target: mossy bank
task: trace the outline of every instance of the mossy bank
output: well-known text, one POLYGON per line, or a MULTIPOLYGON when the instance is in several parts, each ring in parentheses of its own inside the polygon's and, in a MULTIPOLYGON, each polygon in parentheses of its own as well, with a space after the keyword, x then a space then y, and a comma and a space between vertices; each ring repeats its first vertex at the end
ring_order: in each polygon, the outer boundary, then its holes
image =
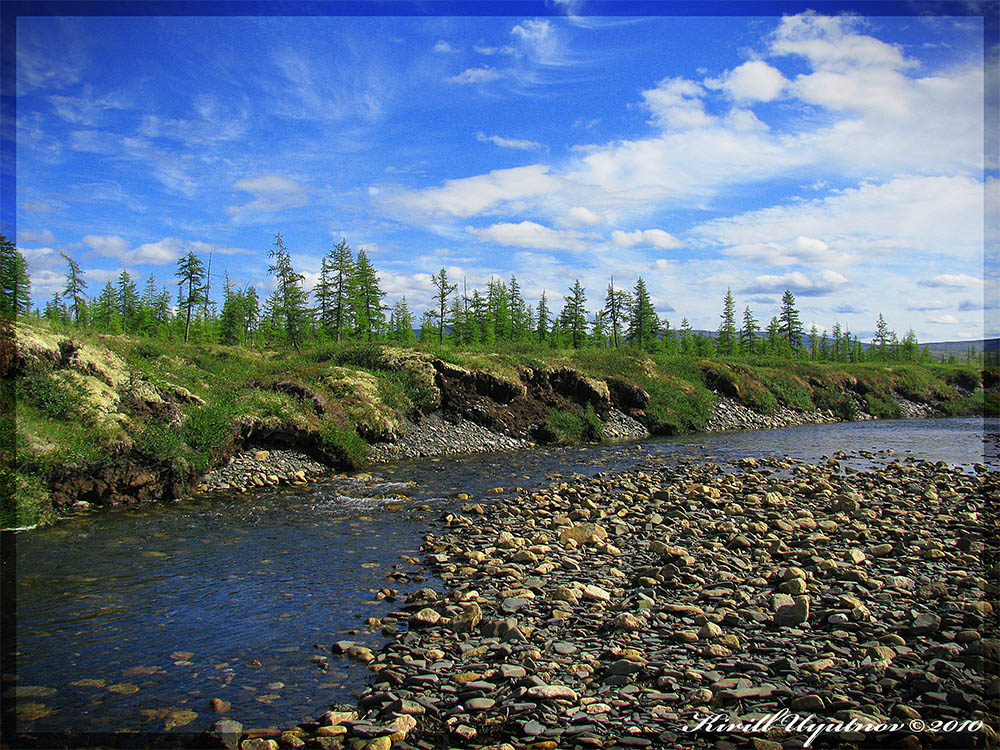
POLYGON ((334 344, 303 351, 249 351, 242 348, 85 334, 35 323, 4 328, 0 337, 0 368, 3 378, 5 460, 2 470, 2 526, 10 528, 48 522, 75 504, 108 505, 178 498, 196 488, 200 477, 246 448, 294 448, 336 469, 355 469, 410 442, 408 456, 422 453, 411 444, 430 414, 451 423, 473 424, 501 438, 538 443, 594 441, 633 434, 637 429, 659 434, 822 421, 926 415, 998 414, 998 371, 965 366, 869 363, 854 365, 792 361, 735 361, 660 357, 629 350, 557 350, 493 353, 334 344))

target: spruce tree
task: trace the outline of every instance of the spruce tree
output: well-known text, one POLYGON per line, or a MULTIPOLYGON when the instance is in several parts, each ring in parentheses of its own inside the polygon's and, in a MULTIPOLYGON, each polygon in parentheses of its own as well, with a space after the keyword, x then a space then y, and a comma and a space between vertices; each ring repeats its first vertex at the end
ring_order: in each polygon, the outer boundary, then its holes
POLYGON ((531 311, 524 299, 516 277, 512 275, 509 287, 509 297, 511 317, 511 341, 519 341, 529 338, 531 334, 532 322, 531 311))
POLYGON ((106 333, 117 332, 118 322, 117 293, 111 282, 107 281, 100 294, 94 302, 92 318, 94 324, 99 331, 106 333))
POLYGON ((178 267, 175 275, 179 280, 178 306, 185 310, 184 342, 188 342, 192 316, 194 307, 200 302, 203 291, 202 283, 205 277, 205 270, 203 262, 190 250, 189 253, 178 261, 178 267), (186 283, 188 292, 183 296, 180 291, 186 283))
POLYGON ((629 320, 629 310, 631 303, 630 295, 624 290, 615 289, 614 279, 612 275, 606 293, 604 311, 607 318, 608 329, 613 347, 619 348, 623 337, 623 328, 629 320))
POLYGON ((291 262, 289 253, 279 232, 275 236, 274 247, 268 252, 272 262, 268 270, 276 278, 275 292, 270 299, 274 324, 283 329, 293 347, 299 352, 309 321, 306 304, 307 296, 302 287, 303 275, 294 271, 291 262))
POLYGON ((79 330, 86 311, 86 307, 84 291, 87 286, 79 266, 72 258, 61 252, 60 254, 67 263, 66 285, 62 294, 71 300, 70 308, 75 326, 79 330))
POLYGON ((779 329, 786 341, 789 352, 793 355, 802 349, 802 339, 804 332, 798 311, 795 306, 795 297, 787 288, 783 294, 779 318, 779 329))
POLYGON ((753 315, 749 306, 746 306, 743 315, 743 324, 740 333, 740 345, 742 350, 751 354, 755 353, 758 347, 758 335, 760 331, 758 322, 753 315))
POLYGON ((539 300, 537 311, 535 335, 539 342, 544 342, 548 339, 550 332, 551 314, 547 302, 545 290, 539 300))
POLYGON ((731 293, 731 289, 727 289, 724 299, 724 308, 721 315, 722 321, 718 330, 717 347, 719 355, 729 356, 737 353, 738 344, 735 317, 735 303, 731 293))
POLYGON ((351 298, 354 281, 355 265, 352 251, 346 241, 345 237, 331 250, 327 257, 327 264, 331 275, 329 295, 330 317, 329 324, 333 331, 335 340, 339 342, 354 323, 351 319, 352 309, 351 298))
POLYGON ((8 240, 4 235, 0 234, 0 316, 13 319, 29 312, 31 308, 30 283, 26 260, 13 243, 8 240))
POLYGON ((645 350, 651 350, 655 347, 659 319, 654 309, 643 278, 639 277, 635 286, 629 325, 626 335, 628 341, 639 348, 645 350))
POLYGON ((565 298, 565 303, 561 316, 561 325, 568 334, 573 348, 577 349, 583 346, 586 341, 586 330, 587 326, 586 311, 586 300, 585 291, 577 278, 570 291, 570 295, 565 298))
POLYGON ((691 325, 686 317, 682 317, 679 333, 679 346, 681 355, 687 355, 693 352, 693 333, 691 325))
POLYGON ((889 359, 889 346, 892 336, 883 315, 879 313, 871 349, 874 356, 873 358, 882 359, 889 359))
POLYGON ((219 323, 219 343, 227 345, 238 344, 242 339, 245 328, 244 311, 245 305, 242 293, 233 287, 227 272, 224 283, 224 301, 219 323))
MULTIPOLYGON (((432 282, 436 290, 433 298, 437 303, 437 311, 433 315, 437 322, 437 329, 439 345, 443 345, 444 341, 444 333, 447 322, 447 307, 448 299, 452 292, 457 291, 457 284, 449 284, 446 270, 443 266, 439 273, 432 276, 432 282)), ((423 334, 420 339, 423 340, 423 334)))
POLYGON ((386 294, 381 290, 376 270, 371 264, 364 249, 358 251, 351 285, 351 307, 354 317, 355 331, 359 338, 371 342, 381 335, 385 327, 385 316, 382 298, 386 294))
POLYGON ((403 295, 395 304, 392 309, 390 320, 390 336, 394 343, 405 345, 412 344, 415 340, 415 336, 413 328, 414 320, 413 316, 409 310, 405 295, 403 295))
POLYGON ((127 270, 123 269, 119 274, 116 295, 117 311, 121 319, 122 333, 134 332, 138 329, 139 297, 136 286, 127 270))

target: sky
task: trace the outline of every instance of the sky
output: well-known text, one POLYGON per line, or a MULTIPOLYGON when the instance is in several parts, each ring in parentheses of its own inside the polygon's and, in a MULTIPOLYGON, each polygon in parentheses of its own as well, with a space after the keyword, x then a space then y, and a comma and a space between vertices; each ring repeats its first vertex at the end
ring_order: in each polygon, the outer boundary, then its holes
POLYGON ((431 304, 432 275, 444 266, 450 279, 483 290, 491 277, 516 277, 530 303, 544 293, 557 310, 576 278, 584 285, 591 312, 601 307, 610 281, 627 290, 642 276, 659 313, 676 328, 684 316, 694 328, 717 329, 726 289, 766 327, 787 287, 795 295, 803 322, 828 331, 837 322, 868 340, 880 313, 900 336, 912 327, 922 342, 998 336, 996 273, 983 273, 986 241, 995 267, 996 221, 984 221, 985 193, 996 189, 997 163, 983 151, 985 102, 983 17, 822 15, 812 12, 750 16, 596 16, 575 0, 553 3, 541 16, 117 17, 19 17, 16 22, 16 240, 28 263, 38 305, 65 284, 64 252, 79 261, 94 296, 123 269, 176 291, 176 261, 190 250, 212 264, 214 297, 227 273, 233 284, 271 290, 267 254, 279 232, 308 288, 316 281, 322 257, 343 237, 355 251, 363 248, 379 272, 389 306, 403 294, 417 316, 431 304))

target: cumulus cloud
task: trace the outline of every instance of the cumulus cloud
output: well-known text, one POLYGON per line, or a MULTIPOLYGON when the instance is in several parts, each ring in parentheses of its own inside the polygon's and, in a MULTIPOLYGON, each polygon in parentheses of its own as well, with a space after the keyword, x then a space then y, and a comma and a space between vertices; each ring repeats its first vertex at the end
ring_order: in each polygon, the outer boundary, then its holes
POLYGON ((676 249, 683 246, 682 242, 668 232, 658 229, 638 230, 630 232, 619 230, 613 231, 611 237, 612 244, 618 247, 631 247, 645 245, 663 249, 676 249))
POLYGON ((655 121, 665 130, 681 131, 704 127, 713 124, 713 120, 705 111, 703 99, 704 89, 694 81, 681 78, 672 77, 663 79, 655 88, 642 92, 646 106, 651 112, 655 121))
POLYGON ((469 231, 483 240, 509 246, 546 250, 582 250, 586 246, 580 233, 572 230, 556 230, 528 220, 518 223, 498 223, 484 229, 470 229, 469 231))
POLYGON ((580 206, 572 206, 566 215, 565 220, 569 223, 575 224, 592 225, 598 224, 602 221, 601 217, 586 207, 580 206))
POLYGON ((766 274, 756 276, 752 282, 741 290, 744 293, 754 294, 767 293, 779 293, 787 289, 791 290, 796 296, 821 296, 840 291, 849 283, 848 279, 835 271, 826 270, 819 273, 814 278, 810 278, 799 272, 793 272, 781 275, 766 274))
POLYGON ((92 250, 87 256, 109 257, 123 259, 127 252, 130 246, 127 240, 117 235, 87 235, 82 238, 82 242, 92 250))
POLYGON ((760 60, 752 60, 738 66, 719 78, 708 79, 704 82, 708 87, 725 91, 731 98, 742 101, 770 102, 779 97, 788 83, 784 76, 779 70, 760 60))
POLYGON ((549 174, 550 168, 544 165, 532 165, 523 167, 495 170, 483 175, 446 181, 441 187, 400 193, 392 198, 394 202, 408 210, 425 215, 438 216, 467 217, 497 210, 502 207, 508 214, 524 208, 524 201, 559 189, 561 181, 549 174))
POLYGON ((439 53, 449 53, 454 51, 454 49, 450 43, 444 40, 440 40, 433 46, 433 51, 439 53))
POLYGON ((956 289, 979 288, 983 287, 983 280, 966 274, 940 274, 928 279, 922 279, 917 282, 918 286, 934 288, 949 288, 956 289))

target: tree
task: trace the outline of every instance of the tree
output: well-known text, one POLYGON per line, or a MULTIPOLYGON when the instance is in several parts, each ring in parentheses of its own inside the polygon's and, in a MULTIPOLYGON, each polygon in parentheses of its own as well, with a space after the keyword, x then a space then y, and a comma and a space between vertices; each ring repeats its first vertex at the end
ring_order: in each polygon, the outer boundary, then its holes
POLYGON ((693 346, 693 333, 691 325, 686 317, 682 317, 679 330, 680 348, 680 354, 686 355, 691 353, 693 346))
POLYGON ((659 319, 654 309, 643 278, 639 277, 635 286, 629 325, 626 335, 627 340, 641 349, 652 350, 655 344, 659 319))
POLYGON ((531 311, 524 299, 516 277, 512 275, 509 287, 509 296, 511 319, 511 340, 516 341, 529 338, 532 331, 532 316, 531 311))
POLYGON ((758 322, 753 315, 749 306, 746 306, 743 315, 743 324, 740 333, 740 346, 742 350, 752 354, 756 351, 757 345, 757 341, 760 330, 758 322))
MULTIPOLYGON (((437 329, 439 344, 443 346, 444 338, 444 332, 447 322, 446 313, 448 297, 457 289, 457 284, 450 284, 448 281, 446 268, 442 267, 439 273, 432 276, 432 282, 436 290, 433 299, 437 301, 438 305, 437 313, 432 314, 437 322, 437 329)), ((420 339, 423 340, 423 334, 420 339)))
POLYGON ((185 320, 184 337, 184 343, 188 342, 193 309, 200 302, 203 292, 202 283, 205 277, 205 270, 203 262, 191 251, 178 261, 178 267, 175 275, 179 280, 178 306, 186 310, 185 320), (183 295, 180 291, 186 283, 187 287, 187 294, 183 295))
POLYGON ((0 316, 13 319, 30 311, 31 307, 30 286, 30 279, 27 268, 27 263, 23 256, 9 240, 4 235, 0 234, 0 316))
POLYGON ((100 331, 109 333, 117 328, 117 316, 116 290, 108 280, 94 303, 92 317, 93 323, 100 331))
POLYGON ((551 314, 547 304, 546 294, 544 289, 537 306, 536 328, 535 330, 538 341, 543 343, 548 338, 550 331, 551 314))
POLYGON ((127 270, 123 269, 119 275, 115 298, 118 313, 121 317, 122 333, 136 332, 138 327, 139 305, 139 297, 136 286, 127 270))
POLYGON ((782 333, 780 321, 777 316, 772 316, 767 328, 767 334, 768 350, 771 355, 779 355, 787 351, 787 341, 782 333))
POLYGON ((255 287, 251 285, 247 287, 244 292, 244 344, 253 348, 254 344, 254 338, 259 326, 260 320, 260 306, 259 297, 255 287))
POLYGON ((272 297, 272 316, 276 325, 283 328, 291 344, 297 351, 301 351, 301 342, 308 323, 308 314, 306 306, 307 295, 302 288, 303 275, 294 271, 290 259, 290 255, 279 232, 275 236, 274 247, 268 252, 272 262, 268 270, 276 279, 275 291, 272 297))
POLYGON ((628 322, 631 300, 626 290, 615 289, 613 276, 612 276, 606 293, 604 311, 607 321, 612 344, 614 348, 619 348, 623 335, 623 326, 628 322))
POLYGON ((889 346, 892 336, 883 315, 880 312, 877 322, 872 344, 873 354, 880 359, 889 359, 889 346))
POLYGON ((717 348, 719 354, 727 356, 737 353, 738 344, 735 317, 735 303, 731 293, 731 289, 727 289, 724 299, 724 308, 721 315, 722 321, 718 330, 717 348))
POLYGON ((86 311, 84 291, 87 286, 79 266, 72 258, 61 252, 60 254, 68 264, 68 268, 66 276, 66 285, 62 294, 71 300, 70 308, 76 328, 80 330, 82 319, 86 311))
POLYGON ((795 297, 787 288, 783 295, 779 318, 779 330, 787 342, 788 348, 793 355, 802 348, 802 339, 804 332, 798 311, 795 306, 795 297))
POLYGON ((816 325, 812 324, 810 331, 810 355, 812 360, 817 360, 819 357, 820 346, 819 341, 819 333, 816 325))
POLYGON ((225 277, 223 306, 219 323, 219 340, 221 344, 231 345, 239 343, 243 336, 245 328, 245 301, 243 295, 238 289, 234 289, 227 273, 225 277))
POLYGON ((350 330, 352 324, 351 317, 352 307, 350 298, 354 281, 354 272, 355 268, 353 254, 345 238, 340 241, 322 260, 320 281, 316 293, 319 311, 320 325, 333 335, 334 339, 339 342, 346 331, 350 330))
POLYGON ((570 296, 566 297, 564 307, 561 314, 561 325, 571 338, 571 342, 574 349, 579 348, 584 344, 586 337, 587 320, 586 315, 586 300, 585 291, 577 278, 570 292, 570 296))
POLYGON ((354 316, 355 331, 360 338, 370 342, 382 333, 385 327, 384 308, 381 301, 385 294, 380 287, 377 273, 363 249, 358 252, 350 287, 351 306, 354 316))
POLYGON ((390 329, 389 334, 391 339, 396 343, 406 345, 413 343, 415 339, 413 328, 414 319, 408 308, 406 298, 404 294, 395 304, 392 309, 390 317, 390 329))

